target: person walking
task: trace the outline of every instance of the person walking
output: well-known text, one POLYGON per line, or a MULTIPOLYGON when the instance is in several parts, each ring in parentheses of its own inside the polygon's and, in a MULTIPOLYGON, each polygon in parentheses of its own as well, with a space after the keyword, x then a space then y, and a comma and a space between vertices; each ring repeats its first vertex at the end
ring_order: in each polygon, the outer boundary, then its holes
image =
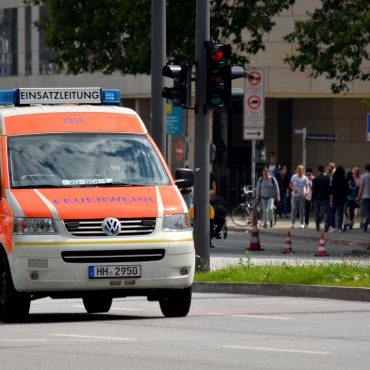
MULTIPOLYGON (((363 228, 364 222, 366 218, 366 214, 361 198, 358 203, 358 207, 355 211, 355 220, 357 217, 360 221, 360 228, 363 228)), ((361 184, 361 172, 359 167, 357 166, 355 167, 353 167, 352 171, 354 179, 359 189, 361 184)))
POLYGON ((333 175, 331 184, 330 189, 330 205, 333 209, 334 227, 328 231, 331 232, 336 232, 334 231, 342 232, 343 228, 344 208, 349 190, 347 181, 345 178, 345 172, 343 166, 338 166, 333 175))
POLYGON ((369 223, 370 221, 370 163, 365 164, 365 171, 366 171, 361 177, 361 182, 357 199, 362 201, 363 206, 366 212, 366 219, 364 223, 363 228, 364 232, 367 232, 369 223))
POLYGON ((356 199, 358 194, 359 187, 358 187, 353 175, 352 171, 347 171, 346 176, 346 178, 348 185, 349 190, 347 196, 347 200, 345 206, 345 223, 343 229, 344 232, 348 229, 352 229, 354 224, 354 220, 355 210, 357 207, 357 203, 356 199))
POLYGON ((263 227, 267 229, 267 223, 269 220, 271 228, 273 225, 273 211, 274 201, 280 202, 280 196, 279 187, 275 177, 271 176, 267 167, 264 167, 262 177, 260 177, 257 183, 256 195, 261 201, 262 208, 263 212, 263 220, 264 224, 263 227))
POLYGON ((288 202, 290 195, 290 176, 288 172, 287 166, 283 165, 280 169, 276 177, 278 183, 280 194, 280 201, 277 205, 277 210, 280 218, 288 218, 288 202))
POLYGON ((328 213, 329 205, 330 183, 330 178, 324 174, 324 169, 322 165, 318 165, 318 176, 313 179, 312 186, 312 201, 314 204, 315 219, 316 229, 319 233, 320 229, 320 224, 323 223, 324 225, 324 231, 328 231, 328 213))
POLYGON ((304 229, 304 220, 305 202, 306 196, 308 192, 309 184, 308 178, 304 174, 304 169, 303 165, 298 165, 296 169, 296 174, 291 177, 290 186, 292 190, 291 199, 291 228, 295 228, 296 213, 299 209, 299 213, 301 228, 304 229))
POLYGON ((309 215, 311 210, 312 198, 312 183, 314 178, 313 174, 313 170, 311 168, 307 168, 306 171, 306 176, 308 180, 309 184, 308 192, 305 199, 305 227, 308 228, 309 226, 309 215))

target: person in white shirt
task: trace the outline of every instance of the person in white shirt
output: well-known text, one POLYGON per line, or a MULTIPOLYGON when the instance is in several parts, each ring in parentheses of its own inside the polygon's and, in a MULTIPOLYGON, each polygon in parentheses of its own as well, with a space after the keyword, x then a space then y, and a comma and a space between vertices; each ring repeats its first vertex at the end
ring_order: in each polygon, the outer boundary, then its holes
POLYGON ((312 200, 312 183, 314 178, 313 171, 311 168, 307 168, 306 171, 306 177, 308 178, 309 184, 308 192, 306 197, 305 204, 305 227, 308 228, 309 226, 309 216, 311 208, 312 200))
POLYGON ((302 230, 305 227, 304 222, 305 203, 306 197, 308 193, 309 187, 309 183, 308 179, 304 174, 304 169, 303 165, 298 165, 296 169, 296 174, 292 176, 290 183, 290 188, 292 189, 291 200, 291 224, 292 222, 291 228, 295 228, 295 224, 296 214, 297 210, 299 210, 300 223, 302 230))

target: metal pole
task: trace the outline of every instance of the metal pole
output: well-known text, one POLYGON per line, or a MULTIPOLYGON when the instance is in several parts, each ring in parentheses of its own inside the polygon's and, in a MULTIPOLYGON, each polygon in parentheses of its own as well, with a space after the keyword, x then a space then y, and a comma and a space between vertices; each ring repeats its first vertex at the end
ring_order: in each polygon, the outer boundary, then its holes
POLYGON ((164 157, 166 157, 166 148, 165 101, 161 95, 164 84, 164 78, 162 75, 162 68, 166 63, 166 0, 152 0, 151 17, 151 99, 151 135, 158 146, 164 157))
POLYGON ((210 233, 209 198, 209 176, 210 140, 209 136, 210 130, 210 124, 209 113, 204 108, 206 93, 206 74, 204 41, 208 41, 210 36, 210 0, 203 0, 201 1, 196 1, 196 44, 195 55, 197 63, 196 86, 195 136, 195 159, 194 157, 195 173, 194 202, 195 206, 194 233, 194 239, 197 258, 196 265, 196 270, 207 271, 210 269, 210 233))
POLYGON ((306 142, 307 131, 305 126, 302 130, 302 164, 304 168, 304 171, 306 168, 306 142))
POLYGON ((253 196, 257 195, 256 194, 256 141, 254 138, 251 142, 251 183, 253 192, 253 196))

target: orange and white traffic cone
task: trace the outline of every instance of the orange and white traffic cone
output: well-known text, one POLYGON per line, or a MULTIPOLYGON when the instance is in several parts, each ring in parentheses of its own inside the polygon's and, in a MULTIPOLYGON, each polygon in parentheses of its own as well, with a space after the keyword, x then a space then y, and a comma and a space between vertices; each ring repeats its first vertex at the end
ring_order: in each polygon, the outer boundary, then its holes
POLYGON ((282 249, 281 253, 286 254, 290 254, 290 253, 294 254, 295 253, 292 248, 291 234, 290 231, 288 231, 286 239, 286 247, 282 249))
POLYGON ((320 239, 318 251, 319 252, 314 255, 316 256, 321 257, 325 257, 330 255, 326 253, 325 243, 324 236, 325 235, 321 234, 320 239))
POLYGON ((255 251, 262 251, 265 250, 261 248, 259 237, 259 234, 257 226, 257 220, 255 216, 254 215, 253 219, 251 236, 250 245, 246 250, 255 251))

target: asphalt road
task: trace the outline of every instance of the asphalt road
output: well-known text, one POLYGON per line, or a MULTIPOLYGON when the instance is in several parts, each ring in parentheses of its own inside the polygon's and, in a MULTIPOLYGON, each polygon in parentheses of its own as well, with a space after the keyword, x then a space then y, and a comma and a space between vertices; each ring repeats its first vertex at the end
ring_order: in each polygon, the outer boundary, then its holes
POLYGON ((148 302, 142 298, 119 299, 115 301, 109 314, 91 315, 85 313, 80 300, 55 300, 45 299, 33 302, 29 322, 15 325, 0 324, 0 370, 18 369, 64 369, 139 369, 177 370, 188 369, 263 369, 306 370, 321 369, 329 370, 368 369, 370 361, 370 303, 316 299, 196 293, 194 297, 189 317, 168 319, 162 317, 157 302, 148 302))

